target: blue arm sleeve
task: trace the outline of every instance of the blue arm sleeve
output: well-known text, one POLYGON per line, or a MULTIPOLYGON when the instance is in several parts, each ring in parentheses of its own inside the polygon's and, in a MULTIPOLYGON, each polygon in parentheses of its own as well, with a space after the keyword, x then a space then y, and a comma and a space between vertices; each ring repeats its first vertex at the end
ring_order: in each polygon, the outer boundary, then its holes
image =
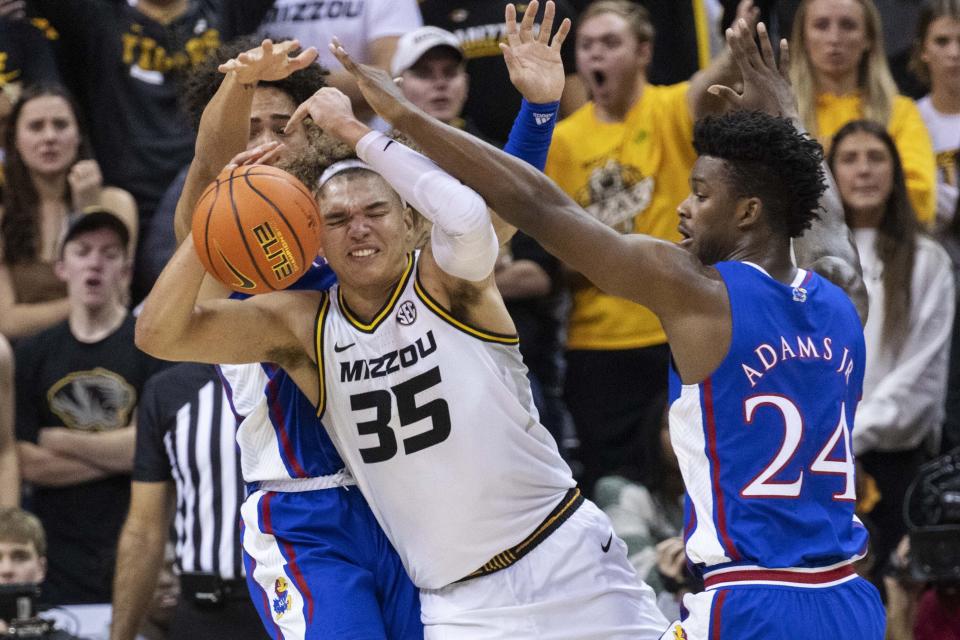
POLYGON ((544 169, 559 109, 559 101, 545 104, 532 104, 523 99, 520 110, 515 120, 503 151, 527 162, 541 171, 544 169))

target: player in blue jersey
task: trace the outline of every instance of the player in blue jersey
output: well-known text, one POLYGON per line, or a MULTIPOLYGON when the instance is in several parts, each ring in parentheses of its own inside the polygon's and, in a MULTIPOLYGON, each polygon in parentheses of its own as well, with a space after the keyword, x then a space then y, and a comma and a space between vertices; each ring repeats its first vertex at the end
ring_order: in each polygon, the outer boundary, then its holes
POLYGON ((415 141, 439 165, 481 194, 490 206, 600 288, 651 308, 662 320, 672 351, 670 431, 687 488, 687 558, 705 575, 706 591, 685 597, 686 617, 666 631, 663 638, 816 640, 832 638, 881 640, 885 617, 876 589, 855 574, 851 564, 865 553, 867 534, 854 514, 854 462, 850 447, 850 431, 863 377, 866 300, 860 269, 835 188, 828 188, 821 146, 798 130, 795 96, 775 60, 765 27, 759 25, 760 49, 752 42, 753 31, 741 21, 726 34, 743 79, 742 94, 717 85, 709 90, 739 110, 699 122, 693 140, 700 156, 691 175, 691 193, 678 209, 682 242, 674 244, 637 234, 619 235, 586 214, 554 184, 526 166, 427 117, 404 100, 385 73, 354 63, 343 49, 333 47, 340 61, 355 75, 368 102, 384 118, 415 141))

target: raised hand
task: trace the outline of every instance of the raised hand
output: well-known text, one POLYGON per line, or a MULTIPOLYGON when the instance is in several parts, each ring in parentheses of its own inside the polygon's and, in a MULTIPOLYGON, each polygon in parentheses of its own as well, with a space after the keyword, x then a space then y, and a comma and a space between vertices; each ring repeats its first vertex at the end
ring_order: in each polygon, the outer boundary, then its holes
POLYGON ((538 0, 532 0, 526 8, 519 28, 516 19, 516 6, 508 3, 505 10, 506 42, 500 44, 511 82, 529 102, 542 104, 560 100, 565 81, 565 75, 560 53, 561 47, 571 28, 571 21, 565 18, 551 41, 551 33, 555 16, 555 3, 551 0, 546 3, 544 17, 537 35, 533 33, 534 22, 539 6, 538 0))
POLYGON ((288 40, 275 44, 269 39, 265 39, 260 46, 252 49, 220 65, 217 69, 222 73, 235 72, 238 80, 243 84, 253 84, 261 80, 266 81, 279 80, 287 77, 293 73, 310 65, 318 56, 317 48, 311 47, 291 58, 290 54, 301 46, 297 40, 288 40))
POLYGON ((707 89, 710 93, 723 99, 733 109, 758 110, 773 115, 798 119, 796 99, 788 78, 789 48, 786 39, 781 40, 780 62, 778 67, 767 30, 763 23, 759 23, 756 29, 760 43, 759 50, 753 39, 753 30, 744 19, 739 19, 726 32, 726 39, 735 62, 740 71, 743 83, 742 92, 723 85, 712 85, 707 89))
POLYGON ((385 71, 379 68, 355 62, 344 48, 338 39, 334 38, 329 47, 332 53, 349 73, 354 77, 362 94, 370 107, 387 122, 396 125, 396 121, 411 109, 416 109, 403 95, 393 78, 385 71))
POLYGON ((78 161, 72 166, 67 176, 73 206, 78 210, 98 203, 103 185, 102 173, 96 160, 87 159, 78 161))
POLYGON ((330 87, 323 87, 297 107, 285 127, 285 131, 290 131, 308 117, 325 132, 353 146, 370 129, 354 116, 350 99, 338 89, 330 87))
POLYGON ((756 7, 753 0, 740 0, 736 9, 734 23, 735 24, 741 19, 745 20, 750 29, 755 29, 757 25, 760 15, 760 9, 756 7))

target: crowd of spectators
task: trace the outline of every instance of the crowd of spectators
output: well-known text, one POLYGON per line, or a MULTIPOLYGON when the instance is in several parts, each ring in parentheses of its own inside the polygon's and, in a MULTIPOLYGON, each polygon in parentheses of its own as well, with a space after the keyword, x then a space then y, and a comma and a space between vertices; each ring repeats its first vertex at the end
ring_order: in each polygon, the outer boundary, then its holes
MULTIPOLYGON (((223 545, 223 564, 194 557, 202 536, 192 517, 204 482, 203 499, 241 495, 235 460, 216 477, 198 466, 190 447, 221 447, 227 461, 236 424, 222 406, 220 382, 208 367, 149 380, 166 365, 139 352, 133 344, 133 313, 175 248, 173 216, 195 145, 198 105, 190 105, 191 85, 209 91, 212 54, 244 51, 265 36, 318 47, 329 84, 342 90, 370 122, 385 129, 325 46, 335 34, 354 57, 401 77, 403 94, 433 117, 501 146, 520 103, 501 58, 504 0, 0 0, 0 583, 43 582, 42 603, 55 606, 113 602, 122 616, 112 638, 175 637, 201 621, 201 614, 178 608, 169 637, 162 618, 144 621, 143 609, 163 565, 168 522, 177 519, 169 557, 185 576, 211 572, 241 593, 239 552, 223 545), (118 538, 129 509, 118 573, 114 583, 118 538), (21 548, 22 568, 14 572, 8 555, 21 548)), ((569 16, 575 26, 562 52, 567 79, 545 172, 590 214, 623 233, 639 232, 678 242, 676 207, 689 191, 694 121, 723 107, 706 88, 738 81, 722 33, 733 20, 764 21, 774 35, 789 39, 789 71, 805 130, 822 144, 857 246, 870 302, 864 395, 855 415, 852 448, 858 459, 858 513, 872 532, 872 555, 863 569, 887 595, 890 639, 960 638, 960 580, 944 581, 911 571, 906 489, 925 464, 960 447, 960 320, 954 316, 960 269, 960 0, 556 0, 558 21, 569 16)), ((609 513, 641 576, 657 589, 664 612, 675 617, 681 593, 699 588, 683 560, 681 537, 683 491, 665 424, 669 342, 653 313, 604 293, 520 232, 501 252, 495 277, 515 321, 539 413, 588 494, 609 513)), ((287 136, 263 104, 250 135, 266 142, 287 136)), ((234 503, 214 506, 220 522, 235 522, 234 503)))

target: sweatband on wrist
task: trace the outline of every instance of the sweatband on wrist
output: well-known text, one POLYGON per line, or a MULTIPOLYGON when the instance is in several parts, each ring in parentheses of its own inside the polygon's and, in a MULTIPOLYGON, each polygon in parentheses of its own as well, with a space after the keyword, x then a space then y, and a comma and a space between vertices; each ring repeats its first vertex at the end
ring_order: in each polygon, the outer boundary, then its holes
POLYGON ((560 101, 543 104, 536 104, 530 103, 523 99, 503 151, 513 156, 523 160, 542 171, 545 166, 554 128, 558 117, 560 101))

